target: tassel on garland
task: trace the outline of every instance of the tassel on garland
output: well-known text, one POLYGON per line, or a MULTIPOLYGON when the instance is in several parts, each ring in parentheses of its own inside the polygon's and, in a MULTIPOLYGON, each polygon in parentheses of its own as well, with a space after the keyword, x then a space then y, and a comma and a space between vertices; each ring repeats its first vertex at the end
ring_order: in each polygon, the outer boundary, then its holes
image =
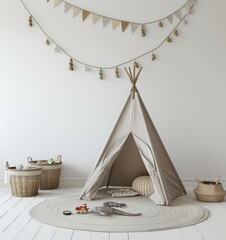
POLYGON ((178 33, 179 35, 177 28, 174 32, 174 35, 177 36, 178 36, 178 33))
POLYGON ((99 71, 99 79, 103 79, 103 73, 101 68, 99 71))
POLYGON ((73 59, 71 58, 69 62, 69 70, 73 71, 74 69, 73 59))
POLYGON ((156 58, 156 56, 153 52, 152 54, 152 60, 153 62, 156 58))
POLYGON ((118 78, 119 78, 119 72, 118 67, 115 67, 115 77, 118 78))
POLYGON ((134 63, 134 67, 137 68, 139 68, 139 64, 135 61, 134 63))
POLYGON ((163 23, 160 21, 159 20, 158 25, 159 27, 163 27, 163 23))
POLYGON ((49 39, 46 39, 45 43, 47 44, 45 45, 50 45, 50 43, 49 39))
POLYGON ((28 20, 29 22, 29 26, 32 27, 33 25, 32 16, 30 15, 28 20))
POLYGON ((167 39, 167 42, 171 43, 172 41, 173 40, 169 37, 167 37, 166 41, 167 39))
POLYGON ((141 34, 143 38, 145 35, 145 29, 143 24, 141 27, 141 34))

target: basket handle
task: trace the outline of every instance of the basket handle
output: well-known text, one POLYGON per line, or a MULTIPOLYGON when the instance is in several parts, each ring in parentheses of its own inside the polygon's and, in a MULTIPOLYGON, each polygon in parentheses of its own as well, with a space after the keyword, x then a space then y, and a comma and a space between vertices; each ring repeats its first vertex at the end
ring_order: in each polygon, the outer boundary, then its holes
POLYGON ((32 157, 28 156, 30 157, 27 157, 27 159, 28 163, 32 163, 33 162, 32 157))
POLYGON ((61 162, 62 157, 63 156, 59 155, 57 156, 57 160, 59 160, 61 162))

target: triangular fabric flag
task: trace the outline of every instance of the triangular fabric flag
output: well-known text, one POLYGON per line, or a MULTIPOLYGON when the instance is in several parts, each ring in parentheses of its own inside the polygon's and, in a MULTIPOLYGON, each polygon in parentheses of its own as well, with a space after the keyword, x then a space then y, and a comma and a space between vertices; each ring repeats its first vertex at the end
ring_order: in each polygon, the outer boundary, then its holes
POLYGON ((72 5, 66 2, 65 1, 65 6, 64 11, 65 13, 69 11, 72 6, 72 5))
POLYGON ((73 17, 76 17, 81 10, 80 8, 74 7, 73 8, 73 17))
POLYGON ((121 21, 121 24, 122 32, 124 32, 129 24, 129 22, 123 21, 121 21))
POLYGON ((133 34, 136 30, 138 26, 139 25, 135 23, 131 23, 131 29, 133 34))
POLYGON ((82 10, 82 19, 83 21, 87 18, 90 13, 90 12, 86 10, 82 10))
POLYGON ((54 7, 56 7, 61 1, 62 0, 54 0, 54 7))
POLYGON ((105 26, 109 23, 110 19, 111 18, 103 17, 102 16, 103 20, 103 27, 107 27, 105 26))
POLYGON ((189 13, 190 9, 190 3, 188 2, 184 7, 184 9, 188 11, 189 13))
POLYGON ((174 15, 180 20, 181 20, 181 11, 179 9, 177 12, 176 11, 174 15))
POLYGON ((173 16, 174 15, 171 15, 167 17, 167 19, 172 25, 173 16))
POLYGON ((184 8, 189 12, 190 12, 193 5, 195 4, 196 0, 190 0, 185 6, 184 8))
POLYGON ((93 24, 95 24, 98 20, 100 17, 100 15, 94 14, 92 14, 93 24))
POLYGON ((118 20, 112 19, 112 26, 113 30, 115 30, 119 24, 120 21, 118 20))

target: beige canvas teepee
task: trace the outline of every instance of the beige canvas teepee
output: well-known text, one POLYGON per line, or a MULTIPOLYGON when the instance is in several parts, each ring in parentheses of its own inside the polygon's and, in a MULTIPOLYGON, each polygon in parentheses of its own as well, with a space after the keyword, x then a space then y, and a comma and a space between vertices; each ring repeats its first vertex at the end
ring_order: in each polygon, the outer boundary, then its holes
POLYGON ((117 186, 130 187, 135 178, 145 175, 150 175, 154 191, 148 197, 158 205, 169 205, 173 199, 182 194, 186 194, 185 189, 162 142, 150 117, 146 108, 136 87, 137 80, 142 68, 141 67, 136 75, 135 70, 135 66, 132 72, 130 68, 126 71, 132 83, 132 89, 116 124, 104 149, 98 161, 90 175, 85 185, 81 194, 81 199, 91 200, 95 198, 98 190, 103 187, 117 186))

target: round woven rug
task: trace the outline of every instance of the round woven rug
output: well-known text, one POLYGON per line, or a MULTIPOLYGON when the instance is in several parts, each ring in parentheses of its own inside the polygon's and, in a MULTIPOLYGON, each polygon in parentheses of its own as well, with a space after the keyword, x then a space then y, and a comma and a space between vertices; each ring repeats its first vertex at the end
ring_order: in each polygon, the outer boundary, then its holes
POLYGON ((81 230, 108 232, 116 232, 151 231, 175 228, 187 226, 195 224, 205 220, 208 216, 208 210, 197 205, 192 204, 187 201, 185 195, 174 200, 170 206, 156 206, 149 198, 140 196, 136 197, 114 198, 104 196, 92 201, 84 201, 78 200, 78 196, 70 196, 72 195, 45 201, 33 207, 30 211, 30 215, 35 219, 43 223, 60 227, 81 230), (88 207, 94 207, 102 205, 105 201, 114 201, 120 203, 124 203, 128 206, 119 209, 131 213, 137 213, 141 212, 142 216, 127 216, 117 215, 103 216, 94 213, 82 214, 75 214, 75 207, 87 203, 88 207), (68 216, 62 214, 64 210, 70 210, 73 214, 68 216))

